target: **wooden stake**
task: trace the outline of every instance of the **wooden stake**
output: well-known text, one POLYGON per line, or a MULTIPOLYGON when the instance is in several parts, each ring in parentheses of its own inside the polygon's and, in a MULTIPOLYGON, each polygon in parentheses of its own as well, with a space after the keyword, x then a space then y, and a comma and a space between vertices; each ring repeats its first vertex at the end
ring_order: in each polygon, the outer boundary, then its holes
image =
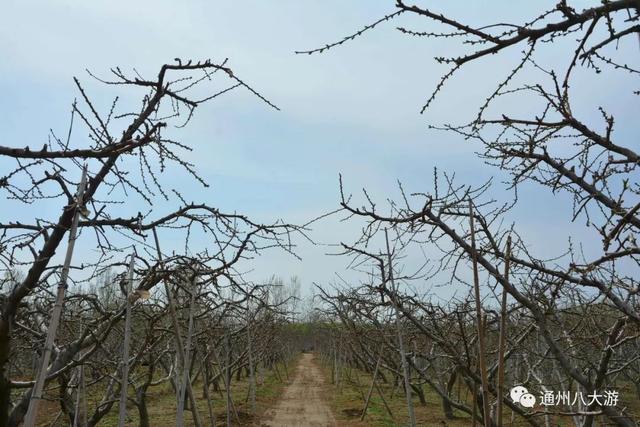
MULTIPOLYGON (((190 377, 191 359, 191 345, 193 330, 193 306, 195 302, 196 288, 196 273, 194 272, 192 282, 188 312, 188 325, 186 341, 186 346, 184 354, 183 369, 182 377, 178 385, 179 391, 177 411, 177 419, 184 420, 184 408, 185 392, 187 388, 187 384, 191 383, 190 377)), ((192 412, 195 407, 191 405, 192 412)))
MULTIPOLYGON (((231 368, 229 363, 229 369, 227 372, 227 365, 222 365, 222 355, 217 354, 214 348, 211 355, 215 358, 214 362, 218 365, 218 375, 222 378, 223 384, 225 388, 225 393, 228 389, 230 391, 230 379, 227 383, 227 373, 230 377, 231 368)), ((231 406, 230 407, 233 414, 235 418, 238 422, 240 421, 239 416, 236 410, 231 393, 230 392, 226 395, 227 401, 227 407, 231 406)), ((227 341, 227 332, 225 332, 225 341, 227 341)), ((224 397, 220 391, 222 397, 224 397)))
POLYGON ((480 296, 480 292, 478 264, 475 238, 473 202, 469 200, 469 214, 473 271, 473 278, 475 297, 475 301, 478 341, 478 361, 480 373, 482 389, 483 419, 485 427, 491 427, 490 413, 489 408, 489 397, 488 380, 485 357, 485 350, 484 331, 482 319, 482 308, 480 296))
POLYGON ((227 330, 225 330, 226 354, 225 379, 226 397, 226 413, 227 427, 231 427, 232 425, 231 413, 233 404, 232 401, 230 386, 231 388, 231 350, 230 337, 227 330))
POLYGON ((131 255, 126 287, 125 304, 125 323, 124 330, 123 353, 121 363, 121 369, 122 373, 121 378, 121 392, 119 404, 119 418, 118 427, 124 427, 126 420, 126 409, 128 389, 129 358, 129 354, 131 327, 131 303, 129 297, 132 292, 132 286, 134 270, 135 256, 135 250, 131 255))
MULTIPOLYGON (((505 374, 504 359, 506 344, 507 293, 506 286, 503 285, 501 302, 500 323, 498 359, 497 388, 497 405, 496 409, 497 413, 497 427, 502 427, 503 423, 503 415, 502 413, 504 393, 504 384, 505 374)), ((509 274, 511 250, 511 236, 508 236, 506 245, 504 279, 507 284, 509 281, 509 274)))
POLYGON ((377 392, 382 401, 385 408, 391 419, 395 422, 395 418, 384 396, 384 394, 377 383, 376 382, 375 387, 377 392))
POLYGON ((78 366, 78 382, 76 396, 76 401, 74 411, 74 418, 73 427, 87 427, 87 411, 86 388, 86 384, 84 372, 84 363, 78 366))
POLYGON ((388 278, 391 285, 392 295, 391 301, 395 311, 395 321, 397 336, 403 371, 404 385, 409 418, 409 425, 412 427, 416 427, 416 420, 413 406, 410 382, 410 376, 409 369, 404 349, 402 334, 402 327, 400 321, 400 311, 397 302, 397 292, 394 280, 392 260, 388 235, 388 231, 385 227, 385 235, 388 263, 388 278))
POLYGON ((50 321, 47 331, 42 357, 36 378, 35 384, 30 397, 28 409, 24 421, 23 427, 31 427, 35 426, 39 404, 42 396, 48 368, 54 342, 62 314, 63 307, 67 285, 67 281, 77 235, 78 224, 80 215, 84 208, 84 196, 87 180, 87 166, 85 163, 74 203, 71 208, 75 210, 70 231, 67 250, 61 274, 60 281, 58 285, 56 298, 52 312, 50 321))
POLYGON ((255 414, 256 410, 256 384, 254 364, 253 355, 253 351, 251 329, 251 320, 249 319, 247 326, 248 357, 249 371, 249 393, 250 409, 252 414, 255 414))
POLYGON ((376 363, 376 364, 373 375, 371 384, 366 397, 365 404, 364 408, 363 408, 360 420, 363 421, 366 415, 370 400, 376 381, 378 372, 382 357, 382 354, 380 354, 376 363))
MULTIPOLYGON (((174 336, 176 341, 178 361, 178 365, 181 365, 186 359, 184 347, 180 331, 180 327, 171 290, 167 281, 163 279, 164 286, 169 308, 170 316, 172 321, 174 336)), ((199 427, 202 425, 197 409, 195 397, 190 381, 186 385, 186 389, 190 399, 190 403, 193 409, 194 415, 194 426, 199 427)), ((160 248, 159 241, 155 227, 153 227, 152 230, 154 237, 155 244, 160 267, 164 267, 162 254, 160 248)), ((176 420, 176 427, 184 427, 184 420, 177 417, 176 420)), ((180 389, 179 380, 176 388, 180 389)), ((176 378, 180 377, 176 374, 176 378)))
MULTIPOLYGON (((212 399, 210 395, 209 387, 209 383, 210 379, 209 372, 210 367, 209 364, 209 358, 210 354, 208 352, 203 361, 204 363, 203 371, 204 379, 204 392, 207 403, 210 421, 210 427, 216 427, 216 419, 212 403, 212 399)), ((207 345, 207 351, 209 350, 207 345)))

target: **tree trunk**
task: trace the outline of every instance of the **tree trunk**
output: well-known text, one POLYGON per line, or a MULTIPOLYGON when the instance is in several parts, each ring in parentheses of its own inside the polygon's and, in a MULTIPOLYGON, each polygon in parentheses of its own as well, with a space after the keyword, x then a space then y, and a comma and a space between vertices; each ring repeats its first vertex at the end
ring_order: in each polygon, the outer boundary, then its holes
POLYGON ((8 427, 9 413, 11 407, 11 403, 10 399, 11 395, 11 386, 6 369, 10 352, 10 322, 3 318, 0 321, 0 427, 8 427))
POLYGON ((139 427, 150 427, 149 416, 146 401, 146 387, 142 387, 136 391, 137 405, 139 416, 139 427))
MULTIPOLYGON (((442 404, 443 412, 444 416, 448 419, 453 419, 455 418, 452 405, 449 399, 443 396, 442 400, 442 404)), ((451 392, 456 382, 457 376, 457 370, 454 370, 451 375, 448 381, 447 386, 446 393, 447 391, 447 396, 451 396, 451 392)))

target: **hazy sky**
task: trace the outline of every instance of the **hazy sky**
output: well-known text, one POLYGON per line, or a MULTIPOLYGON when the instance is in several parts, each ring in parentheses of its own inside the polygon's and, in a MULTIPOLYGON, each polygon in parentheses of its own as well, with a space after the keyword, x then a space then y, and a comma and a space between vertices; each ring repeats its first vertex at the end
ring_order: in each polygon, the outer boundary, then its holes
MULTIPOLYGON (((245 91, 233 92, 198 110, 189 127, 175 134, 195 150, 188 157, 212 186, 206 190, 180 175, 172 177, 188 200, 203 201, 227 211, 239 211, 266 223, 278 218, 299 224, 339 206, 338 176, 341 172, 349 191, 358 192, 363 186, 382 202, 387 195, 397 196, 396 181, 401 180, 408 191, 430 191, 433 168, 456 173, 460 182, 479 182, 495 175, 498 189, 502 177, 473 154, 480 147, 448 134, 428 130, 427 123, 460 122, 472 118, 477 107, 518 59, 519 49, 473 65, 452 80, 427 115, 418 111, 446 69, 432 58, 460 51, 455 42, 417 39, 400 34, 394 27, 401 25, 423 31, 430 29, 430 22, 406 17, 383 25, 352 42, 322 55, 295 55, 293 51, 321 46, 352 32, 394 10, 394 1, 152 1, 4 1, 0 29, 0 136, 2 145, 41 147, 50 129, 65 132, 74 91, 72 77, 78 76, 106 111, 114 93, 88 78, 85 69, 104 76, 112 66, 152 73, 175 57, 221 61, 227 57, 234 72, 278 105, 282 111, 272 110, 245 91)), ((581 227, 564 224, 571 208, 532 186, 521 189, 521 203, 510 217, 539 252, 560 251, 570 234, 580 234, 581 227)), ((334 250, 324 245, 313 246, 300 240, 301 262, 283 254, 271 252, 245 266, 253 278, 298 275, 306 287, 312 282, 327 283, 346 267, 348 260, 322 255, 334 250)), ((513 20, 521 22, 533 16, 544 5, 552 7, 555 2, 520 1, 423 2, 474 25, 513 20)), ((607 82, 606 91, 586 78, 577 81, 589 86, 575 95, 586 121, 599 117, 594 105, 611 105, 627 124, 638 111, 626 97, 624 79, 607 82)), ((354 238, 358 226, 340 223, 337 216, 316 224, 311 235, 318 243, 329 244, 354 238)), ((551 68, 563 64, 564 57, 553 52, 541 56, 551 68)), ((138 202, 123 206, 122 216, 129 217, 146 208, 138 202)), ((633 135, 634 130, 623 126, 616 131, 621 137, 633 135)), ((578 9, 598 2, 572 2, 578 9)), ((160 204, 156 207, 158 216, 171 207, 160 204)), ((0 208, 3 222, 8 220, 6 208, 0 208)), ((637 62, 637 46, 629 47, 635 58, 637 62)), ((52 203, 51 219, 59 214, 52 203)), ((515 100, 513 107, 527 110, 515 100)), ((20 215, 33 216, 27 208, 20 215)))

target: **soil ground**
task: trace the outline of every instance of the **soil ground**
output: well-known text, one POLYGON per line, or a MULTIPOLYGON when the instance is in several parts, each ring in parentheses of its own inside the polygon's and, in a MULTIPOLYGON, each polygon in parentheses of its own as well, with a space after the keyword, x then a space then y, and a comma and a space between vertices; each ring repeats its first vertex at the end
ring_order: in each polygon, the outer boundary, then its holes
POLYGON ((316 364, 313 354, 305 353, 301 358, 296 370, 293 380, 285 389, 281 398, 274 408, 267 411, 262 426, 269 427, 294 427, 303 426, 314 427, 337 426, 336 421, 328 405, 323 398, 324 378, 322 369, 316 364))

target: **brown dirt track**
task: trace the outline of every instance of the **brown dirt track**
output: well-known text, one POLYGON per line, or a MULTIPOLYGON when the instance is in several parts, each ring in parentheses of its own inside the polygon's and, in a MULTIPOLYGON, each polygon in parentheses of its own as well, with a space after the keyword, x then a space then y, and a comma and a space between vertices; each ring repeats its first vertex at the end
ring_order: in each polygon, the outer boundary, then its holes
POLYGON ((322 391, 324 383, 324 378, 321 370, 314 361, 314 354, 304 353, 298 365, 292 383, 285 388, 282 396, 276 406, 265 414, 266 419, 262 422, 262 426, 269 427, 316 427, 337 426, 336 421, 327 404, 322 397, 322 391))

